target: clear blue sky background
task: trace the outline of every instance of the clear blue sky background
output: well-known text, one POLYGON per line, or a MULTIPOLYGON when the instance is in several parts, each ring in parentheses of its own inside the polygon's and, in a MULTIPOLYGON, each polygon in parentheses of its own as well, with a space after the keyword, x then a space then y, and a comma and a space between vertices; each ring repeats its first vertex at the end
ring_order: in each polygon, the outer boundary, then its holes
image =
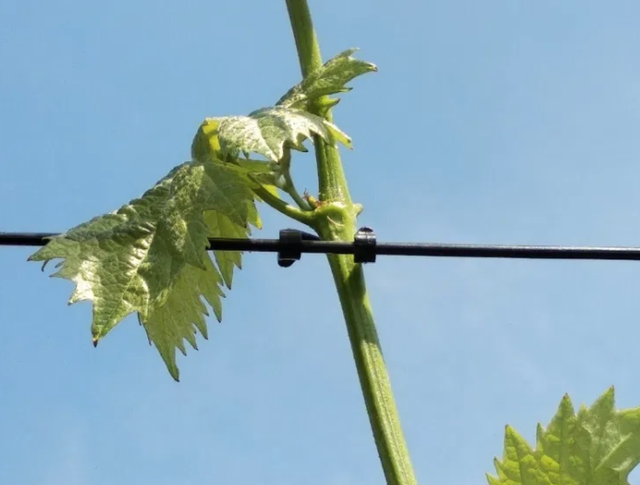
MULTIPOLYGON (((381 71, 358 80, 335 112, 337 124, 354 138, 355 151, 343 154, 354 198, 366 206, 361 223, 373 226, 383 241, 640 245, 640 109, 638 1, 447 1, 311 0, 325 59, 353 45, 381 71)), ((182 382, 176 385, 134 319, 128 318, 94 350, 90 341, 90 304, 66 306, 73 284, 48 277, 26 259, 33 248, 0 248, 0 483, 28 485, 122 485, 271 484, 342 485, 383 483, 337 299, 324 257, 308 256, 287 271, 276 266, 275 255, 248 254, 226 302, 223 324, 211 324, 209 340, 180 361, 182 382)), ((62 231, 131 200, 188 157, 191 138, 203 117, 242 114, 272 103, 301 77, 283 1, 243 0, 220 2, 105 2, 9 0, 0 3, 0 231, 62 231)), ((511 424, 532 440, 537 422, 547 423, 565 391, 578 403, 590 403, 613 383, 620 408, 640 404, 640 273, 637 264, 620 262, 498 261, 383 258, 365 268, 384 350, 416 471, 422 483, 480 485, 502 447, 504 424, 511 424)), ((299 185, 315 191, 314 164, 308 155, 294 160, 299 185)), ((263 207, 264 237, 293 224, 263 207)))

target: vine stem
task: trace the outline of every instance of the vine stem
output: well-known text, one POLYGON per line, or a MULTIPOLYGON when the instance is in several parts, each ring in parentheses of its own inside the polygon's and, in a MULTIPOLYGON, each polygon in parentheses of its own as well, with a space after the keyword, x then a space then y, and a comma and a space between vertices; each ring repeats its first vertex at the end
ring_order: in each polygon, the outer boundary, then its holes
MULTIPOLYGON (((378 336, 366 287, 362 265, 354 263, 352 255, 327 255, 345 319, 349 338, 364 399, 379 456, 388 485, 416 485, 417 483, 403 434, 378 336)), ((319 197, 321 204, 313 213, 313 226, 324 240, 352 241, 356 230, 356 218, 361 208, 358 204, 354 205, 351 199, 337 148, 327 145, 318 136, 314 140, 319 183, 319 197)), ((303 78, 322 65, 321 53, 312 22, 307 0, 286 0, 303 78)), ((329 110, 324 115, 328 121, 333 121, 329 110)), ((320 115, 320 110, 311 110, 320 115)))

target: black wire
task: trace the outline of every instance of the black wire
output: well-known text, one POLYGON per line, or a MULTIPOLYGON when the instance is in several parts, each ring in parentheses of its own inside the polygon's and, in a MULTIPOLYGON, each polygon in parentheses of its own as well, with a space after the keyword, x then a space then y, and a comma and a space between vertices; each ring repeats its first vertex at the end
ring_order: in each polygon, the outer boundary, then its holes
MULTIPOLYGON (((376 255, 449 257, 482 258, 559 259, 582 260, 624 260, 635 261, 640 260, 640 247, 588 247, 566 246, 512 245, 488 245, 425 243, 380 243, 376 245, 376 255)), ((310 240, 304 240, 295 246, 276 239, 222 239, 210 238, 210 250, 262 252, 276 252, 289 249, 298 249, 303 253, 354 254, 354 242, 341 242, 310 240)), ((55 236, 55 233, 0 233, 0 246, 41 246, 46 244, 48 237, 55 236)))
POLYGON ((47 243, 46 238, 57 235, 54 233, 16 233, 0 232, 0 246, 42 246, 47 243))

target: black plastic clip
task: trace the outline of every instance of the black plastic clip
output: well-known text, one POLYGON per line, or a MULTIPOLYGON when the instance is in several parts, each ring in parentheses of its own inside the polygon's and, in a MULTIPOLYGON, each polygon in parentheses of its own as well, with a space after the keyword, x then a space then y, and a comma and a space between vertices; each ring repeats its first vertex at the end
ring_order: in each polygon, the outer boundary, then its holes
POLYGON ((295 229, 284 229, 279 231, 279 242, 282 247, 277 254, 278 265, 285 268, 292 266, 294 262, 301 259, 302 251, 302 241, 319 240, 321 239, 316 235, 295 229))
POLYGON ((354 263, 374 263, 376 260, 376 249, 377 243, 374 231, 368 227, 361 227, 356 233, 354 239, 354 263))

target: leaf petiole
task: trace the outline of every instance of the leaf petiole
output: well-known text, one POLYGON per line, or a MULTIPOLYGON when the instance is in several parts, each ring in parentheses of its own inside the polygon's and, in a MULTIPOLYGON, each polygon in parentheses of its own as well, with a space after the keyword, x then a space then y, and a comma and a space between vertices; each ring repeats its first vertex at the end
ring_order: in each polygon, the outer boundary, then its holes
POLYGON ((296 188, 291 175, 291 151, 289 147, 285 148, 283 158, 279 161, 279 165, 284 181, 284 185, 282 188, 294 201, 298 206, 301 209, 308 212, 313 210, 309 203, 300 195, 296 188))
POLYGON ((312 227, 315 219, 313 212, 302 210, 287 203, 266 189, 262 185, 257 188, 253 188, 254 193, 263 201, 276 210, 284 215, 289 217, 308 226, 312 227))

